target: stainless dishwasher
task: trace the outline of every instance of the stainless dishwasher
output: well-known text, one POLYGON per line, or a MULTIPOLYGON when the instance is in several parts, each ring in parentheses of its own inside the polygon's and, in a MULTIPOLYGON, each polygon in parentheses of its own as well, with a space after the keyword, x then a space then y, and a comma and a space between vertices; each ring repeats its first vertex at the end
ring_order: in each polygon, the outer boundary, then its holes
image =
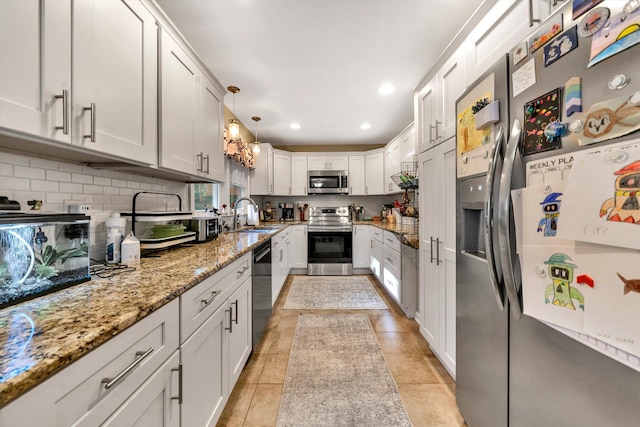
POLYGON ((272 266, 271 259, 271 238, 257 247, 253 251, 253 264, 252 295, 252 329, 253 333, 252 346, 255 349, 262 336, 268 322, 272 313, 272 278, 271 270, 272 266))

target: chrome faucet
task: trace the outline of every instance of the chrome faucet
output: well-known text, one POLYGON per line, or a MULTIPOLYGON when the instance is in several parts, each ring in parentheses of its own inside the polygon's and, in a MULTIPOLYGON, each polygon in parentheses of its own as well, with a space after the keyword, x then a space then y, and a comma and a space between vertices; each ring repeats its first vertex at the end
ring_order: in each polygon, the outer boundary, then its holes
POLYGON ((237 207, 240 202, 244 200, 245 201, 249 201, 253 206, 255 209, 257 213, 259 209, 257 203, 252 199, 248 197, 242 197, 236 201, 233 207, 234 212, 233 229, 237 230, 238 215, 237 211, 237 207))

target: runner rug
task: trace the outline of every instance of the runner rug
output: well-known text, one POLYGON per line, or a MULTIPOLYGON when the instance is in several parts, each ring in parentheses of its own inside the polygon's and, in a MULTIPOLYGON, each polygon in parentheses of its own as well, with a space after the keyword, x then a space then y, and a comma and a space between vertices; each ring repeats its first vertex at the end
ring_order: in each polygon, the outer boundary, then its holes
POLYGON ((295 276, 283 309, 386 309, 387 307, 366 276, 295 276))
POLYGON ((368 317, 363 314, 343 314, 331 315, 301 314, 298 318, 292 350, 290 354, 277 423, 279 427, 310 426, 411 426, 408 415, 401 402, 398 389, 386 364, 368 317))

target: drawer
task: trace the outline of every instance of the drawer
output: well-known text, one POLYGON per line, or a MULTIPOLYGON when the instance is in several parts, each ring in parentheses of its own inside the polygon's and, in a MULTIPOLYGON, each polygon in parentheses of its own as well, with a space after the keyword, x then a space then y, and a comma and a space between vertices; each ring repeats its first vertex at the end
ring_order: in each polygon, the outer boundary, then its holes
POLYGON ((370 226, 370 232, 371 238, 372 238, 381 242, 383 242, 383 230, 379 228, 372 226, 370 226))
POLYGON ((106 419, 154 373, 178 348, 178 299, 175 299, 103 344, 77 361, 66 367, 3 409, 0 424, 7 420, 25 420, 21 425, 82 426, 95 426, 106 419))
POLYGON ((402 252, 401 251, 402 244, 398 236, 397 236, 393 233, 386 230, 384 230, 384 235, 383 233, 385 247, 389 247, 393 248, 393 249, 398 252, 402 252))
POLYGON ((189 290, 180 297, 180 336, 182 344, 204 321, 227 299, 244 280, 252 274, 252 254, 248 253, 189 290))
POLYGON ((396 270, 396 276, 399 280, 400 276, 401 266, 401 254, 392 248, 385 246, 383 254, 384 254, 384 267, 386 270, 389 266, 396 270))

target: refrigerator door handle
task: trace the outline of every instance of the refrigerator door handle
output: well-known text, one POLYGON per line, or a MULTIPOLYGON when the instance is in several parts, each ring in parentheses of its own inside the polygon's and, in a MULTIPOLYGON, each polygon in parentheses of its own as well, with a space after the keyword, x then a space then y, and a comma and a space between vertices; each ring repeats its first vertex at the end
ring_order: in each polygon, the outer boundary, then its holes
POLYGON ((493 224, 494 206, 493 201, 494 193, 495 177, 497 166, 504 141, 504 131, 501 126, 497 133, 496 139, 493 147, 485 186, 486 190, 485 195, 483 226, 484 238, 486 253, 486 257, 489 269, 491 283, 498 307, 501 312, 504 308, 504 297, 500 281, 501 274, 498 269, 493 238, 493 224))
POLYGON ((522 305, 518 293, 516 282, 516 276, 512 257, 510 228, 511 188, 514 163, 522 132, 522 127, 520 121, 516 119, 513 124, 504 159, 500 184, 497 215, 498 223, 499 251, 505 287, 512 313, 515 319, 520 319, 522 315, 522 305))

